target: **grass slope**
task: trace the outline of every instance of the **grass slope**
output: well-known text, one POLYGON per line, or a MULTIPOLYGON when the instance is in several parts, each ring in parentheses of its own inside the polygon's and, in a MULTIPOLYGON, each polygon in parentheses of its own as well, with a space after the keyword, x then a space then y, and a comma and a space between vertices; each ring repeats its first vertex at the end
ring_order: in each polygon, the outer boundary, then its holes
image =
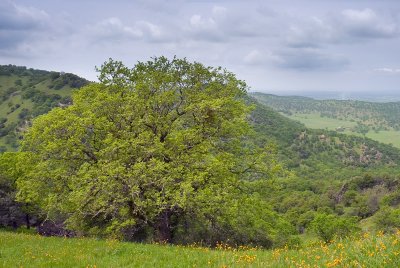
POLYGON ((400 267, 400 232, 392 235, 384 235, 380 233, 374 235, 367 233, 354 238, 337 241, 330 244, 315 242, 296 249, 283 248, 272 250, 265 250, 250 248, 233 249, 222 245, 216 249, 203 248, 195 245, 189 246, 177 246, 120 242, 113 240, 98 240, 87 238, 67 238, 43 237, 36 235, 22 234, 0 231, 0 266, 5 267, 400 267))
POLYGON ((75 75, 56 72, 51 72, 40 70, 29 69, 22 67, 11 65, 0 65, 0 151, 12 151, 17 149, 18 145, 18 140, 21 136, 21 132, 28 126, 31 119, 39 115, 47 112, 57 106, 69 103, 71 94, 73 89, 78 88, 88 83, 88 81, 75 75))

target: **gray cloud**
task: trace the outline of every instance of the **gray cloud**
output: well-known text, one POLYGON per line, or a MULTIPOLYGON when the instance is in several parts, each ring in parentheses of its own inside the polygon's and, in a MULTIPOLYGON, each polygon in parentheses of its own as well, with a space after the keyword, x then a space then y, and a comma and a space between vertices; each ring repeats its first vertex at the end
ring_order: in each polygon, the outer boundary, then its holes
POLYGON ((278 52, 278 57, 280 60, 275 62, 275 65, 281 68, 285 68, 303 71, 326 70, 339 70, 345 67, 350 63, 349 60, 342 56, 338 55, 332 55, 324 53, 319 50, 313 49, 289 49, 278 52))
POLYGON ((45 11, 37 9, 33 7, 28 7, 16 4, 10 1, 7 1, 0 3, 0 30, 17 31, 21 31, 34 29, 44 27, 49 17, 45 11))
POLYGON ((285 48, 272 51, 263 49, 263 50, 256 49, 252 50, 244 56, 243 61, 245 64, 252 65, 270 66, 282 69, 287 69, 305 72, 311 72, 319 70, 324 71, 338 71, 348 66, 350 62, 348 59, 341 55, 331 55, 318 48, 285 48))
POLYGON ((31 39, 35 33, 45 30, 49 21, 49 15, 45 11, 30 7, 18 5, 10 1, 0 2, 0 50, 12 50, 19 46, 25 41, 31 39))
POLYGON ((399 32, 398 29, 398 25, 393 21, 385 21, 385 19, 377 14, 372 10, 367 8, 361 10, 349 9, 343 10, 340 17, 343 29, 344 32, 353 37, 364 38, 390 38, 398 36, 399 32))
POLYGON ((399 29, 398 22, 392 18, 377 14, 374 10, 366 8, 367 9, 346 9, 339 13, 319 17, 303 18, 290 26, 286 39, 289 46, 296 47, 318 47, 326 44, 364 42, 369 39, 393 38, 399 36, 399 29))
POLYGON ((370 87, 398 88, 400 76, 382 74, 397 74, 396 68, 376 68, 376 66, 396 66, 400 60, 397 50, 400 45, 399 40, 400 3, 394 0, 314 1, 299 0, 295 5, 290 0, 218 1, 177 0, 165 1, 159 0, 111 1, 99 0, 94 1, 14 0, 0 0, 0 61, 5 64, 20 64, 42 69, 71 71, 95 80, 94 67, 110 57, 125 61, 127 65, 159 55, 185 57, 209 65, 225 67, 237 73, 238 77, 247 76, 249 86, 258 85, 258 91, 264 86, 276 85, 277 89, 299 87, 325 88, 327 79, 331 88, 357 84, 357 88, 370 87))

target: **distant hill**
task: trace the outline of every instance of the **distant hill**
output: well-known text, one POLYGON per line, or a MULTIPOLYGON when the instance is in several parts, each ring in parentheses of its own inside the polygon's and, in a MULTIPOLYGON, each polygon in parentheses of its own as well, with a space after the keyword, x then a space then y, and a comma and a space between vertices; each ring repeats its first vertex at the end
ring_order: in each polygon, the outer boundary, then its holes
POLYGON ((363 135, 381 142, 388 143, 394 143, 392 144, 400 148, 400 102, 390 102, 386 103, 349 100, 317 100, 309 97, 289 96, 279 96, 261 93, 252 93, 251 95, 260 102, 285 115, 292 119, 298 120, 303 123, 308 127, 332 130, 348 134, 363 135))
POLYGON ((6 151, 15 150, 18 146, 18 140, 21 136, 21 132, 30 124, 31 119, 39 115, 46 113, 56 106, 68 105, 71 101, 71 93, 73 89, 76 89, 89 83, 89 81, 71 73, 53 72, 39 70, 29 69, 25 67, 10 65, 0 65, 0 151, 6 151))
POLYGON ((255 108, 252 114, 251 119, 254 127, 258 134, 258 138, 267 141, 274 141, 278 146, 278 150, 282 160, 287 163, 288 167, 297 171, 308 170, 308 177, 313 176, 313 170, 323 170, 336 169, 335 174, 340 174, 342 169, 358 167, 363 168, 370 168, 386 166, 396 166, 400 165, 400 150, 389 145, 387 145, 365 137, 347 135, 333 131, 321 129, 320 130, 307 128, 304 124, 290 119, 274 111, 270 108, 254 101, 255 108))

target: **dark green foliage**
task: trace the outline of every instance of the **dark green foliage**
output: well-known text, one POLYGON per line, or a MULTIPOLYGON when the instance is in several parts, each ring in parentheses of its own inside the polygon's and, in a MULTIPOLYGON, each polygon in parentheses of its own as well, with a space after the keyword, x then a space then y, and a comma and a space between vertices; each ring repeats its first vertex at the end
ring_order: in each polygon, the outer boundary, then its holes
POLYGON ((0 227, 11 227, 16 228, 23 225, 29 228, 37 222, 37 218, 29 214, 31 211, 26 204, 18 202, 15 200, 17 189, 16 185, 16 181, 20 174, 19 172, 23 167, 18 166, 19 159, 19 153, 4 153, 0 155, 0 227))
POLYGON ((25 108, 23 108, 19 114, 19 116, 18 114, 19 119, 28 119, 29 117, 29 110, 25 108))
POLYGON ((332 214, 318 213, 310 223, 311 228, 324 242, 329 243, 336 237, 341 238, 351 235, 359 231, 359 227, 357 225, 357 218, 340 218, 332 214))
POLYGON ((51 75, 52 83, 49 87, 49 88, 57 90, 61 89, 66 86, 70 86, 72 88, 79 88, 86 85, 87 81, 82 79, 80 77, 70 73, 61 73, 63 74, 57 73, 52 73, 51 75))
POLYGON ((376 225, 377 229, 382 230, 388 232, 392 232, 400 228, 400 208, 384 207, 374 216, 374 221, 376 225))

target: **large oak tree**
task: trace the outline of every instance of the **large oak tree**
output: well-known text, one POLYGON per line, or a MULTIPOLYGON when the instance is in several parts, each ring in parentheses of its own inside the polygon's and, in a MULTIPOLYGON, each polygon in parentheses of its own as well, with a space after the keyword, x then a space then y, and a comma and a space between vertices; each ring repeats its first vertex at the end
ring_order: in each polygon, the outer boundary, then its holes
POLYGON ((93 83, 75 92, 72 105, 66 108, 56 108, 46 115, 38 117, 24 138, 23 149, 28 156, 25 164, 31 166, 30 171, 18 181, 20 199, 38 204, 47 212, 50 219, 56 217, 64 219, 68 227, 82 232, 100 234, 112 234, 129 239, 144 237, 164 241, 174 241, 174 236, 187 237, 198 235, 184 241, 202 240, 212 242, 222 239, 236 240, 241 243, 254 242, 268 243, 287 226, 254 193, 254 184, 269 178, 279 169, 275 162, 268 158, 269 152, 259 148, 250 142, 251 130, 247 120, 250 109, 245 102, 246 85, 231 73, 221 68, 212 68, 182 59, 158 57, 146 62, 139 62, 131 70, 118 61, 109 60, 100 68, 99 83, 93 83))

